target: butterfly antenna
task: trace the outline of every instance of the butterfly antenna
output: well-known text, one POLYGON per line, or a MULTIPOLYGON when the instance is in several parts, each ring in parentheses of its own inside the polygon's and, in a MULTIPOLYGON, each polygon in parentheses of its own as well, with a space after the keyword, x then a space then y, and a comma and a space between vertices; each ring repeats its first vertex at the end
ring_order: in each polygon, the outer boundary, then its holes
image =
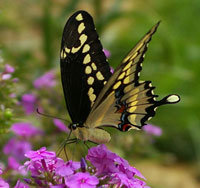
POLYGON ((69 121, 63 118, 59 118, 51 115, 45 114, 39 111, 39 108, 36 109, 36 110, 38 114, 43 116, 53 118, 62 120, 70 123, 69 121))

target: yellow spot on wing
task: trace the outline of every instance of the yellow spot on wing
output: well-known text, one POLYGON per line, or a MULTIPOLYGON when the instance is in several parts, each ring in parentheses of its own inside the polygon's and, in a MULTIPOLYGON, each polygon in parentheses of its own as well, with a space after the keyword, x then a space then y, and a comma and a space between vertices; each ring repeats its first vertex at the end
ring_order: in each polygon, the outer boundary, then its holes
POLYGON ((130 81, 130 76, 127 76, 123 81, 124 84, 128 84, 130 81))
MULTIPOLYGON (((137 99, 138 95, 134 95, 130 97, 129 97, 126 102, 128 103, 132 101, 135 101, 137 99)), ((131 103, 130 105, 132 106, 131 103)))
POLYGON ((85 26, 83 22, 79 24, 81 25, 78 26, 78 32, 79 34, 82 33, 82 32, 85 28, 85 26))
POLYGON ((82 34, 79 39, 81 42, 81 46, 85 43, 87 39, 87 35, 83 34, 82 34))
POLYGON ((91 94, 90 96, 89 94, 90 101, 93 102, 94 102, 95 98, 96 100, 96 95, 95 94, 91 94))
POLYGON ((79 21, 83 20, 82 14, 81 13, 76 16, 76 20, 79 21))
POLYGON ((86 66, 85 71, 86 74, 90 74, 92 72, 92 68, 90 66, 86 66))
POLYGON ((136 114, 133 114, 128 116, 128 120, 129 120, 131 124, 137 125, 136 120, 136 114))
POLYGON ((92 87, 90 87, 88 92, 88 96, 89 95, 93 94, 94 90, 92 87))
POLYGON ((131 56, 130 60, 132 60, 136 57, 138 53, 136 52, 131 56))
POLYGON ((61 52, 61 56, 60 54, 61 58, 62 59, 66 58, 67 55, 66 54, 63 49, 61 52))
POLYGON ((107 82, 108 81, 104 81, 103 84, 105 85, 107 82))
POLYGON ((83 64, 86 64, 90 62, 91 60, 91 58, 89 54, 87 54, 84 59, 83 62, 83 64))
POLYGON ((89 51, 90 50, 90 46, 87 44, 85 44, 83 48, 82 53, 85 53, 89 51))
POLYGON ((123 79, 125 75, 125 72, 123 72, 118 78, 118 80, 123 79))
POLYGON ((130 114, 131 113, 135 112, 135 111, 137 107, 135 106, 132 107, 127 110, 130 114))
POLYGON ((103 80, 104 78, 104 77, 100 71, 99 70, 96 74, 97 79, 99 80, 103 80))
POLYGON ((132 64, 132 61, 131 61, 123 68, 123 72, 124 71, 130 68, 132 64))
POLYGON ((91 65, 93 69, 93 70, 97 70, 97 68, 95 64, 96 63, 92 63, 91 65))
POLYGON ((139 102, 137 101, 133 101, 135 102, 131 102, 129 106, 134 106, 139 102))
POLYGON ((174 103, 179 101, 180 99, 180 97, 176 95, 171 95, 167 98, 167 102, 169 102, 174 103))
POLYGON ((87 39, 87 35, 83 34, 79 37, 80 43, 81 43, 79 47, 73 47, 72 49, 72 53, 74 53, 78 52, 78 51, 86 41, 87 39))
POLYGON ((92 85, 94 81, 94 78, 90 76, 87 80, 87 83, 90 85, 92 85))
POLYGON ((113 87, 113 89, 117 89, 121 84, 121 81, 118 81, 113 87))
POLYGON ((66 47, 65 48, 65 52, 70 53, 70 49, 66 47))
POLYGON ((123 60, 123 64, 124 63, 128 60, 130 59, 131 55, 129 55, 123 60))

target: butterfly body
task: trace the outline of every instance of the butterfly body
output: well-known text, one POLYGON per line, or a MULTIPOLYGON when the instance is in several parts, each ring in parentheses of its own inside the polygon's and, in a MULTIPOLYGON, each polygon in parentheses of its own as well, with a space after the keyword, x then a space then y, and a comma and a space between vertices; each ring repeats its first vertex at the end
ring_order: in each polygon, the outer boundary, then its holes
POLYGON ((159 96, 153 94, 154 87, 151 85, 151 81, 139 81, 140 72, 142 69, 142 64, 147 47, 159 24, 158 22, 136 45, 128 54, 117 68, 113 74, 111 74, 109 65, 103 52, 103 49, 94 25, 92 17, 86 11, 78 11, 70 17, 64 28, 60 54, 61 60, 61 76, 66 105, 73 123, 69 126, 76 138, 85 141, 91 141, 97 143, 106 143, 110 141, 110 134, 102 128, 107 126, 116 128, 122 131, 127 131, 131 129, 139 129, 146 124, 144 123, 155 115, 155 111, 158 106, 165 104, 177 103, 180 99, 178 95, 169 95, 158 101, 155 99, 159 96))

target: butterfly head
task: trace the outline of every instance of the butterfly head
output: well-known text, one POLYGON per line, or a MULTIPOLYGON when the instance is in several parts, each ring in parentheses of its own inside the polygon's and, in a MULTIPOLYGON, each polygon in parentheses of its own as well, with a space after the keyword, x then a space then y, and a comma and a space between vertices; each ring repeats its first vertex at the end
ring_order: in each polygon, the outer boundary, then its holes
POLYGON ((82 127, 83 126, 79 123, 71 123, 68 127, 69 129, 73 131, 74 129, 75 131, 78 127, 82 127))

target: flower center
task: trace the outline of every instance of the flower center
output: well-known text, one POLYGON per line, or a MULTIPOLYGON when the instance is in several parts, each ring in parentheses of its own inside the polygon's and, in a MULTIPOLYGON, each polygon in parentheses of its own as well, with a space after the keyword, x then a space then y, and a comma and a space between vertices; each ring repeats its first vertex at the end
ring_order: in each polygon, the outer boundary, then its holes
POLYGON ((85 179, 81 179, 81 183, 85 183, 87 181, 85 179))

